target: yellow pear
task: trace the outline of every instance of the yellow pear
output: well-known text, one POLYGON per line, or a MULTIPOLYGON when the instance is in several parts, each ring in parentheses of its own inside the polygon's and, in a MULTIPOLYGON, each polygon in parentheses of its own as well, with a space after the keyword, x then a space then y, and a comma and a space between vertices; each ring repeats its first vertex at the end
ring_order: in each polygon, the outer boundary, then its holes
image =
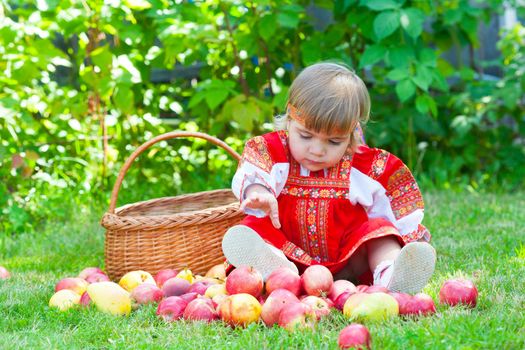
POLYGON ((62 289, 55 293, 51 298, 49 302, 49 306, 58 308, 61 311, 65 311, 74 306, 79 304, 81 296, 71 290, 67 289, 62 289))
POLYGON ((145 283, 149 283, 155 285, 157 285, 152 275, 145 271, 139 270, 135 270, 137 271, 132 271, 127 273, 120 279, 119 284, 121 287, 130 292, 139 285, 145 283))
POLYGON ((195 280, 191 270, 186 268, 182 270, 175 276, 179 278, 186 279, 191 285, 194 281, 195 280))
POLYGON ((114 282, 97 282, 90 284, 87 288, 87 292, 92 301, 100 311, 116 315, 128 315, 131 311, 131 302, 130 293, 114 282))

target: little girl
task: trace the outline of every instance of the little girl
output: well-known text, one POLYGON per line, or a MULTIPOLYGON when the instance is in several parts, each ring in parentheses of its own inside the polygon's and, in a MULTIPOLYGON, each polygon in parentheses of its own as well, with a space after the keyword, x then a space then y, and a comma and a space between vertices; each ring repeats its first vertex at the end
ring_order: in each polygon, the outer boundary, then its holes
POLYGON ((298 272, 313 264, 321 264, 329 268, 336 277, 355 280, 373 273, 373 285, 380 285, 394 291, 417 293, 426 285, 434 270, 436 257, 434 248, 429 244, 430 234, 422 224, 424 205, 420 191, 409 169, 397 158, 386 151, 366 146, 361 138, 360 123, 366 122, 369 116, 370 104, 368 92, 362 80, 346 67, 332 63, 319 63, 306 68, 297 77, 290 88, 286 115, 277 121, 286 129, 251 138, 247 143, 232 183, 233 192, 240 200, 242 209, 247 215, 241 224, 230 228, 223 237, 222 248, 227 261, 234 266, 249 265, 260 271, 265 279, 276 268, 286 266, 298 272))

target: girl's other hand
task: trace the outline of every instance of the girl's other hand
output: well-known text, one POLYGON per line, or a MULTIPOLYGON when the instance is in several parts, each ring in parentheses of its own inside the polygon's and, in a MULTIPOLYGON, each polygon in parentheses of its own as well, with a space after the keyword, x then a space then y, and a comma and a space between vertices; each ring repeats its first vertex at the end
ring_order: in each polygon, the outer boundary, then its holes
POLYGON ((262 191, 250 191, 245 198, 241 204, 240 209, 244 211, 245 208, 247 208, 264 211, 270 218, 272 223, 275 228, 280 228, 281 226, 279 219, 278 206, 277 200, 274 195, 266 190, 262 191))

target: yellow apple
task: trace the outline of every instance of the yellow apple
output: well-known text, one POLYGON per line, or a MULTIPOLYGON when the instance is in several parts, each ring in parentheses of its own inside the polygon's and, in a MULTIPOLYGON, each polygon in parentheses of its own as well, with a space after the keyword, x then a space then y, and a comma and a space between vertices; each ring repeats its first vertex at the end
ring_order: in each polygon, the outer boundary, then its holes
POLYGON ((152 284, 156 286, 156 282, 151 274, 145 271, 141 270, 135 270, 137 271, 132 271, 125 274, 119 281, 119 285, 127 291, 130 292, 139 285, 144 283, 148 283, 152 284))
POLYGON ((186 269, 181 270, 176 276, 176 277, 181 278, 187 280, 191 285, 194 281, 194 277, 191 271, 191 270, 186 268, 186 269))
POLYGON ((344 315, 350 318, 365 321, 381 321, 399 314, 399 307, 395 298, 388 294, 382 292, 372 293, 358 293, 353 294, 345 301, 343 312, 344 315))
POLYGON ((206 290, 204 296, 211 298, 215 297, 217 295, 227 295, 226 287, 225 284, 211 284, 206 290))
POLYGON ((80 295, 71 290, 67 289, 63 289, 56 292, 51 298, 49 302, 49 306, 58 308, 61 311, 65 311, 74 306, 80 304, 80 295))

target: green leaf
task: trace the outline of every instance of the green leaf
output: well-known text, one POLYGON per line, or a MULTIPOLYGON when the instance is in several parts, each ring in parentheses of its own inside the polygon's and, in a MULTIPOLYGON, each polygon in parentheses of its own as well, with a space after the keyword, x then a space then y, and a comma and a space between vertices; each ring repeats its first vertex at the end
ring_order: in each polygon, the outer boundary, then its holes
POLYGON ((393 33, 400 25, 400 16, 399 12, 395 11, 388 11, 380 13, 375 19, 374 22, 374 31, 378 38, 380 40, 387 37, 393 33))
POLYGON ((282 12, 278 13, 277 18, 277 20, 281 27, 296 29, 300 21, 299 13, 295 12, 288 11, 286 12, 282 12))
POLYGON ((339 16, 344 15, 351 6, 352 5, 357 1, 355 0, 336 0, 334 4, 334 8, 333 10, 335 17, 339 16))
POLYGON ((432 72, 430 69, 422 65, 417 65, 416 72, 416 76, 412 78, 413 82, 419 87, 424 90, 427 91, 433 79, 432 72))
POLYGON ((133 10, 139 11, 151 8, 152 5, 146 0, 124 0, 124 5, 133 10))
POLYGON ((394 69, 387 74, 387 78, 394 81, 397 81, 405 79, 409 77, 409 73, 408 70, 404 69, 394 69))
POLYGON ((120 85, 115 88, 115 91, 113 97, 113 101, 115 105, 119 110, 125 114, 131 114, 134 110, 134 94, 132 90, 128 86, 124 85, 120 85))
POLYGON ((417 97, 415 103, 417 111, 422 114, 424 114, 428 113, 429 109, 429 103, 428 105, 427 95, 420 95, 418 96, 417 97))
POLYGON ((368 1, 363 1, 362 3, 369 8, 375 11, 382 11, 386 10, 397 9, 401 7, 401 4, 393 0, 370 0, 368 1))
POLYGON ((229 94, 229 91, 224 89, 211 89, 206 91, 205 96, 205 100, 210 110, 213 110, 218 106, 224 101, 225 101, 229 94))
POLYGON ((433 82, 432 86, 434 86, 438 89, 444 92, 447 92, 449 88, 447 81, 445 79, 438 70, 433 70, 432 73, 433 78, 433 82))
POLYGON ((362 68, 369 65, 372 65, 378 62, 383 59, 384 59, 386 52, 386 48, 379 44, 375 44, 377 45, 371 45, 367 47, 361 57, 359 67, 362 68))
POLYGON ((106 70, 110 68, 112 64, 113 56, 110 51, 107 45, 99 47, 91 52, 91 57, 93 61, 97 66, 103 70, 106 70))
POLYGON ((303 42, 300 46, 302 60, 305 65, 309 65, 317 62, 322 59, 322 50, 320 50, 321 44, 319 40, 315 37, 311 37, 310 39, 303 42))
POLYGON ((387 60, 388 64, 392 67, 399 68, 407 68, 414 59, 415 57, 414 51, 412 47, 404 45, 398 45, 392 48, 389 48, 387 55, 387 60))
POLYGON ((436 67, 437 65, 437 58, 436 54, 434 50, 429 48, 424 48, 420 50, 418 54, 420 63, 427 66, 436 67))
POLYGON ((463 14, 463 13, 460 8, 455 8, 457 9, 451 9, 445 12, 444 17, 444 24, 447 25, 451 25, 461 21, 463 14))
POLYGON ((258 26, 259 34, 265 41, 269 41, 274 35, 276 31, 277 27, 277 19, 275 15, 273 14, 263 16, 258 23, 258 26))
POLYGON ((397 83, 395 89, 398 96, 401 102, 405 102, 409 99, 415 94, 416 88, 415 84, 409 79, 405 79, 397 83))
POLYGON ((423 29, 423 25, 425 18, 425 14, 420 10, 415 8, 401 9, 400 22, 402 26, 409 36, 415 39, 420 35, 423 29))

